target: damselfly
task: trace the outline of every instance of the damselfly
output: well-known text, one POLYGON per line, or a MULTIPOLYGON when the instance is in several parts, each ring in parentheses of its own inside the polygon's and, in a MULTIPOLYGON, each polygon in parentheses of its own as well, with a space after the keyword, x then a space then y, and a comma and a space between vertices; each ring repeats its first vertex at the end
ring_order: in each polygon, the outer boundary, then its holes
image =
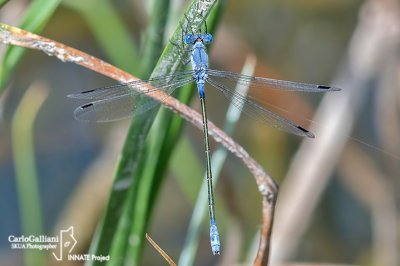
POLYGON ((245 96, 233 90, 225 82, 237 83, 260 89, 268 89, 290 91, 323 92, 337 91, 341 89, 328 86, 301 83, 249 76, 226 71, 208 69, 208 56, 206 52, 205 44, 210 44, 212 40, 212 35, 208 33, 204 34, 197 34, 186 34, 185 39, 186 44, 191 45, 191 60, 192 70, 157 77, 147 80, 142 80, 95 89, 76 94, 67 95, 70 97, 91 100, 91 102, 77 108, 74 112, 76 119, 87 121, 106 122, 126 118, 143 113, 158 105, 157 101, 150 101, 144 104, 140 104, 141 96, 153 91, 146 92, 137 90, 147 84, 170 95, 176 89, 192 82, 196 82, 199 96, 203 121, 206 163, 210 225, 210 241, 213 254, 220 254, 220 243, 218 231, 216 224, 210 155, 205 97, 205 83, 209 84, 219 91, 235 105, 242 106, 244 113, 262 122, 284 131, 304 137, 315 138, 312 133, 300 126, 295 124, 257 104, 245 96))

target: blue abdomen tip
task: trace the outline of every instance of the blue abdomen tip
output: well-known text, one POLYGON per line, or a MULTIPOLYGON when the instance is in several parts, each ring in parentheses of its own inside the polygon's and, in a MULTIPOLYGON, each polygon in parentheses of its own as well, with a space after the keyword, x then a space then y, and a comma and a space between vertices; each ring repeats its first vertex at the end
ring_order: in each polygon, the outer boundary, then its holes
POLYGON ((212 251, 214 255, 219 255, 220 253, 220 244, 219 235, 217 227, 215 223, 215 221, 211 221, 210 232, 210 239, 212 251))

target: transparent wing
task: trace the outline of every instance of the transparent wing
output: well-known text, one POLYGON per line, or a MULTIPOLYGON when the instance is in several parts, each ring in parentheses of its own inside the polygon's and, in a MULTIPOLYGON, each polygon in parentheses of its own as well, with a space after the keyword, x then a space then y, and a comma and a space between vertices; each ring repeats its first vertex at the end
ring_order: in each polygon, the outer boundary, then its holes
MULTIPOLYGON (((112 98, 121 96, 126 95, 136 95, 144 93, 136 89, 141 87, 145 84, 149 84, 154 87, 162 90, 161 88, 168 84, 172 84, 180 80, 192 77, 194 72, 195 71, 185 71, 172 74, 165 75, 146 80, 140 80, 104 87, 89 90, 74 94, 67 95, 67 97, 72 98, 81 99, 96 100, 112 98)), ((168 86, 165 87, 164 90, 168 90, 168 86)))
POLYGON ((267 124, 280 130, 304 137, 314 138, 313 134, 300 126, 295 124, 284 118, 255 103, 244 96, 208 77, 207 82, 216 88, 223 93, 225 97, 231 101, 235 106, 241 106, 243 103, 243 113, 260 122, 267 124))
POLYGON ((322 85, 309 84, 296 82, 286 81, 279 80, 266 78, 256 77, 235 73, 227 71, 213 70, 210 69, 207 71, 208 75, 218 78, 222 78, 228 80, 232 82, 237 83, 251 87, 256 88, 267 89, 280 90, 293 91, 316 92, 321 92, 338 91, 342 89, 333 87, 322 85))
POLYGON ((172 94, 174 90, 187 84, 193 81, 195 79, 191 75, 191 70, 187 72, 180 72, 175 75, 169 75, 144 81, 137 81, 125 84, 121 84, 92 90, 77 94, 67 95, 72 98, 89 99, 95 100, 79 107, 73 112, 76 119, 84 121, 101 122, 105 122, 119 120, 141 114, 159 105, 159 102, 146 95, 159 89, 168 95, 172 94), (149 84, 157 88, 153 90, 140 91, 136 90, 139 89, 146 84, 149 84))

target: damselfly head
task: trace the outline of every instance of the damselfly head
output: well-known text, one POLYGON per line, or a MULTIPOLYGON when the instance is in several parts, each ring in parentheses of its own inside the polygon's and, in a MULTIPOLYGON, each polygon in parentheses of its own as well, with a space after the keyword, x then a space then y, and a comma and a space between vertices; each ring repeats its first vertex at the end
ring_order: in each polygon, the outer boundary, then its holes
POLYGON ((212 35, 208 33, 207 34, 203 34, 199 33, 200 34, 188 34, 185 36, 185 40, 186 44, 194 44, 194 43, 199 41, 204 43, 207 44, 211 43, 212 41, 212 35))

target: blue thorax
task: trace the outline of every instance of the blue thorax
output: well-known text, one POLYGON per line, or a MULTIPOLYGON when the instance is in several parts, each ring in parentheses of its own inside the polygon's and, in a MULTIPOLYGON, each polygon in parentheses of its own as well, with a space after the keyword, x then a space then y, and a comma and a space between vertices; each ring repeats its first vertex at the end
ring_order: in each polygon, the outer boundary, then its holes
POLYGON ((208 56, 205 49, 204 43, 208 44, 212 42, 212 35, 207 33, 208 34, 187 34, 185 38, 185 43, 193 45, 192 49, 191 60, 192 70, 195 71, 194 76, 197 84, 200 97, 204 97, 204 83, 207 78, 208 60, 208 56))

